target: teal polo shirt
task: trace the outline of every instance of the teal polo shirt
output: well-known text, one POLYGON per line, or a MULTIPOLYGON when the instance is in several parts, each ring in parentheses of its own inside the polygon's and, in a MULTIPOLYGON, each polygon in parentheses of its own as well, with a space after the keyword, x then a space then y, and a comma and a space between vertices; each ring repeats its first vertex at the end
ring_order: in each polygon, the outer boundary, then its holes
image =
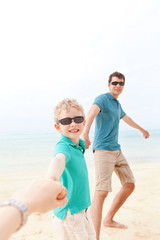
POLYGON ((59 153, 63 153, 65 156, 65 168, 61 177, 60 176, 60 180, 67 190, 67 194, 68 202, 64 207, 58 208, 53 211, 54 215, 63 220, 64 220, 65 217, 67 212, 67 209, 69 209, 71 214, 73 214, 81 211, 87 208, 91 205, 90 194, 89 186, 88 173, 86 164, 84 156, 85 148, 85 144, 83 140, 81 138, 79 141, 79 145, 74 144, 74 143, 65 136, 61 134, 61 138, 60 141, 56 144, 55 149, 54 156, 55 156, 59 153))
POLYGON ((98 105, 101 110, 95 118, 95 131, 93 145, 93 150, 98 149, 108 150, 112 151, 121 149, 120 148, 120 144, 118 142, 118 137, 119 123, 120 119, 124 117, 126 115, 121 106, 118 100, 113 97, 110 93, 105 93, 107 94, 102 94, 95 99, 93 104, 94 104, 98 105))

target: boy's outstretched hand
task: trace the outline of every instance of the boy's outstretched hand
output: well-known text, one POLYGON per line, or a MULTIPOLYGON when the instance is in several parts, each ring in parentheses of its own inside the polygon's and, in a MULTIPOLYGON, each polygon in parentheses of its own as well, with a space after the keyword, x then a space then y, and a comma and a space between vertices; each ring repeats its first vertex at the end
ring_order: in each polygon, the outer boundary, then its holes
POLYGON ((64 199, 67 195, 67 189, 65 188, 63 188, 61 192, 58 194, 57 199, 58 200, 64 199))

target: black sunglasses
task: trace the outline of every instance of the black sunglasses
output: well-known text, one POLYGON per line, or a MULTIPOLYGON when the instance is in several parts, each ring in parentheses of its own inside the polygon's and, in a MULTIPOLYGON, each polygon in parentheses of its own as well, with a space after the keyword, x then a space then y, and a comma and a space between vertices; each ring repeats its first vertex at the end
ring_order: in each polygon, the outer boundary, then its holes
POLYGON ((111 82, 110 84, 115 86, 119 84, 120 86, 124 86, 124 82, 119 82, 113 81, 115 82, 111 82))
POLYGON ((61 123, 63 125, 68 125, 72 123, 72 119, 75 123, 82 123, 84 121, 84 117, 82 116, 77 116, 73 118, 71 118, 67 117, 69 118, 64 118, 57 121, 57 123, 61 123))

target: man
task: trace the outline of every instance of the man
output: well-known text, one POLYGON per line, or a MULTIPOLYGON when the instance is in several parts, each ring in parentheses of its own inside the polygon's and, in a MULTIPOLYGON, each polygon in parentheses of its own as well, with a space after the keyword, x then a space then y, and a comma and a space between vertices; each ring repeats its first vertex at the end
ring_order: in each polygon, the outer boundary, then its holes
POLYGON ((103 223, 105 227, 124 228, 128 227, 113 220, 114 216, 119 209, 133 191, 135 187, 134 182, 134 178, 131 170, 124 156, 121 151, 120 146, 118 143, 118 136, 119 122, 122 118, 128 125, 141 131, 144 137, 147 138, 149 137, 149 133, 144 129, 134 122, 130 117, 126 115, 117 99, 124 89, 125 79, 124 75, 118 72, 115 72, 109 76, 108 86, 109 88, 109 92, 101 95, 96 98, 90 110, 87 115, 85 128, 83 134, 83 138, 86 143, 86 148, 88 148, 91 143, 89 137, 89 131, 95 117, 95 130, 93 146, 94 158, 95 162, 96 182, 96 187, 91 207, 91 216, 93 221, 97 236, 97 240, 99 240, 99 236, 101 223, 103 203, 108 194, 111 190, 111 177, 114 170, 122 183, 122 189, 118 192, 114 199, 110 209, 104 219, 103 223))

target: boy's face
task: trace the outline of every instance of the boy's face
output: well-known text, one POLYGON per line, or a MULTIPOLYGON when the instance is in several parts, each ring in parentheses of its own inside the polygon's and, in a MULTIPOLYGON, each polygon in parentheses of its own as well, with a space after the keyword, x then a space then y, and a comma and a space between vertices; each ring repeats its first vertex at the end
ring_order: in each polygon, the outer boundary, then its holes
MULTIPOLYGON (((67 137, 68 138, 73 142, 78 145, 79 143, 79 139, 82 132, 85 124, 85 120, 81 123, 75 123, 73 119, 71 123, 67 125, 63 125, 60 123, 56 123, 55 126, 56 130, 67 137)), ((83 116, 81 111, 80 111, 73 107, 71 107, 69 111, 63 110, 61 112, 58 119, 69 118, 73 118, 79 116, 83 116)))

